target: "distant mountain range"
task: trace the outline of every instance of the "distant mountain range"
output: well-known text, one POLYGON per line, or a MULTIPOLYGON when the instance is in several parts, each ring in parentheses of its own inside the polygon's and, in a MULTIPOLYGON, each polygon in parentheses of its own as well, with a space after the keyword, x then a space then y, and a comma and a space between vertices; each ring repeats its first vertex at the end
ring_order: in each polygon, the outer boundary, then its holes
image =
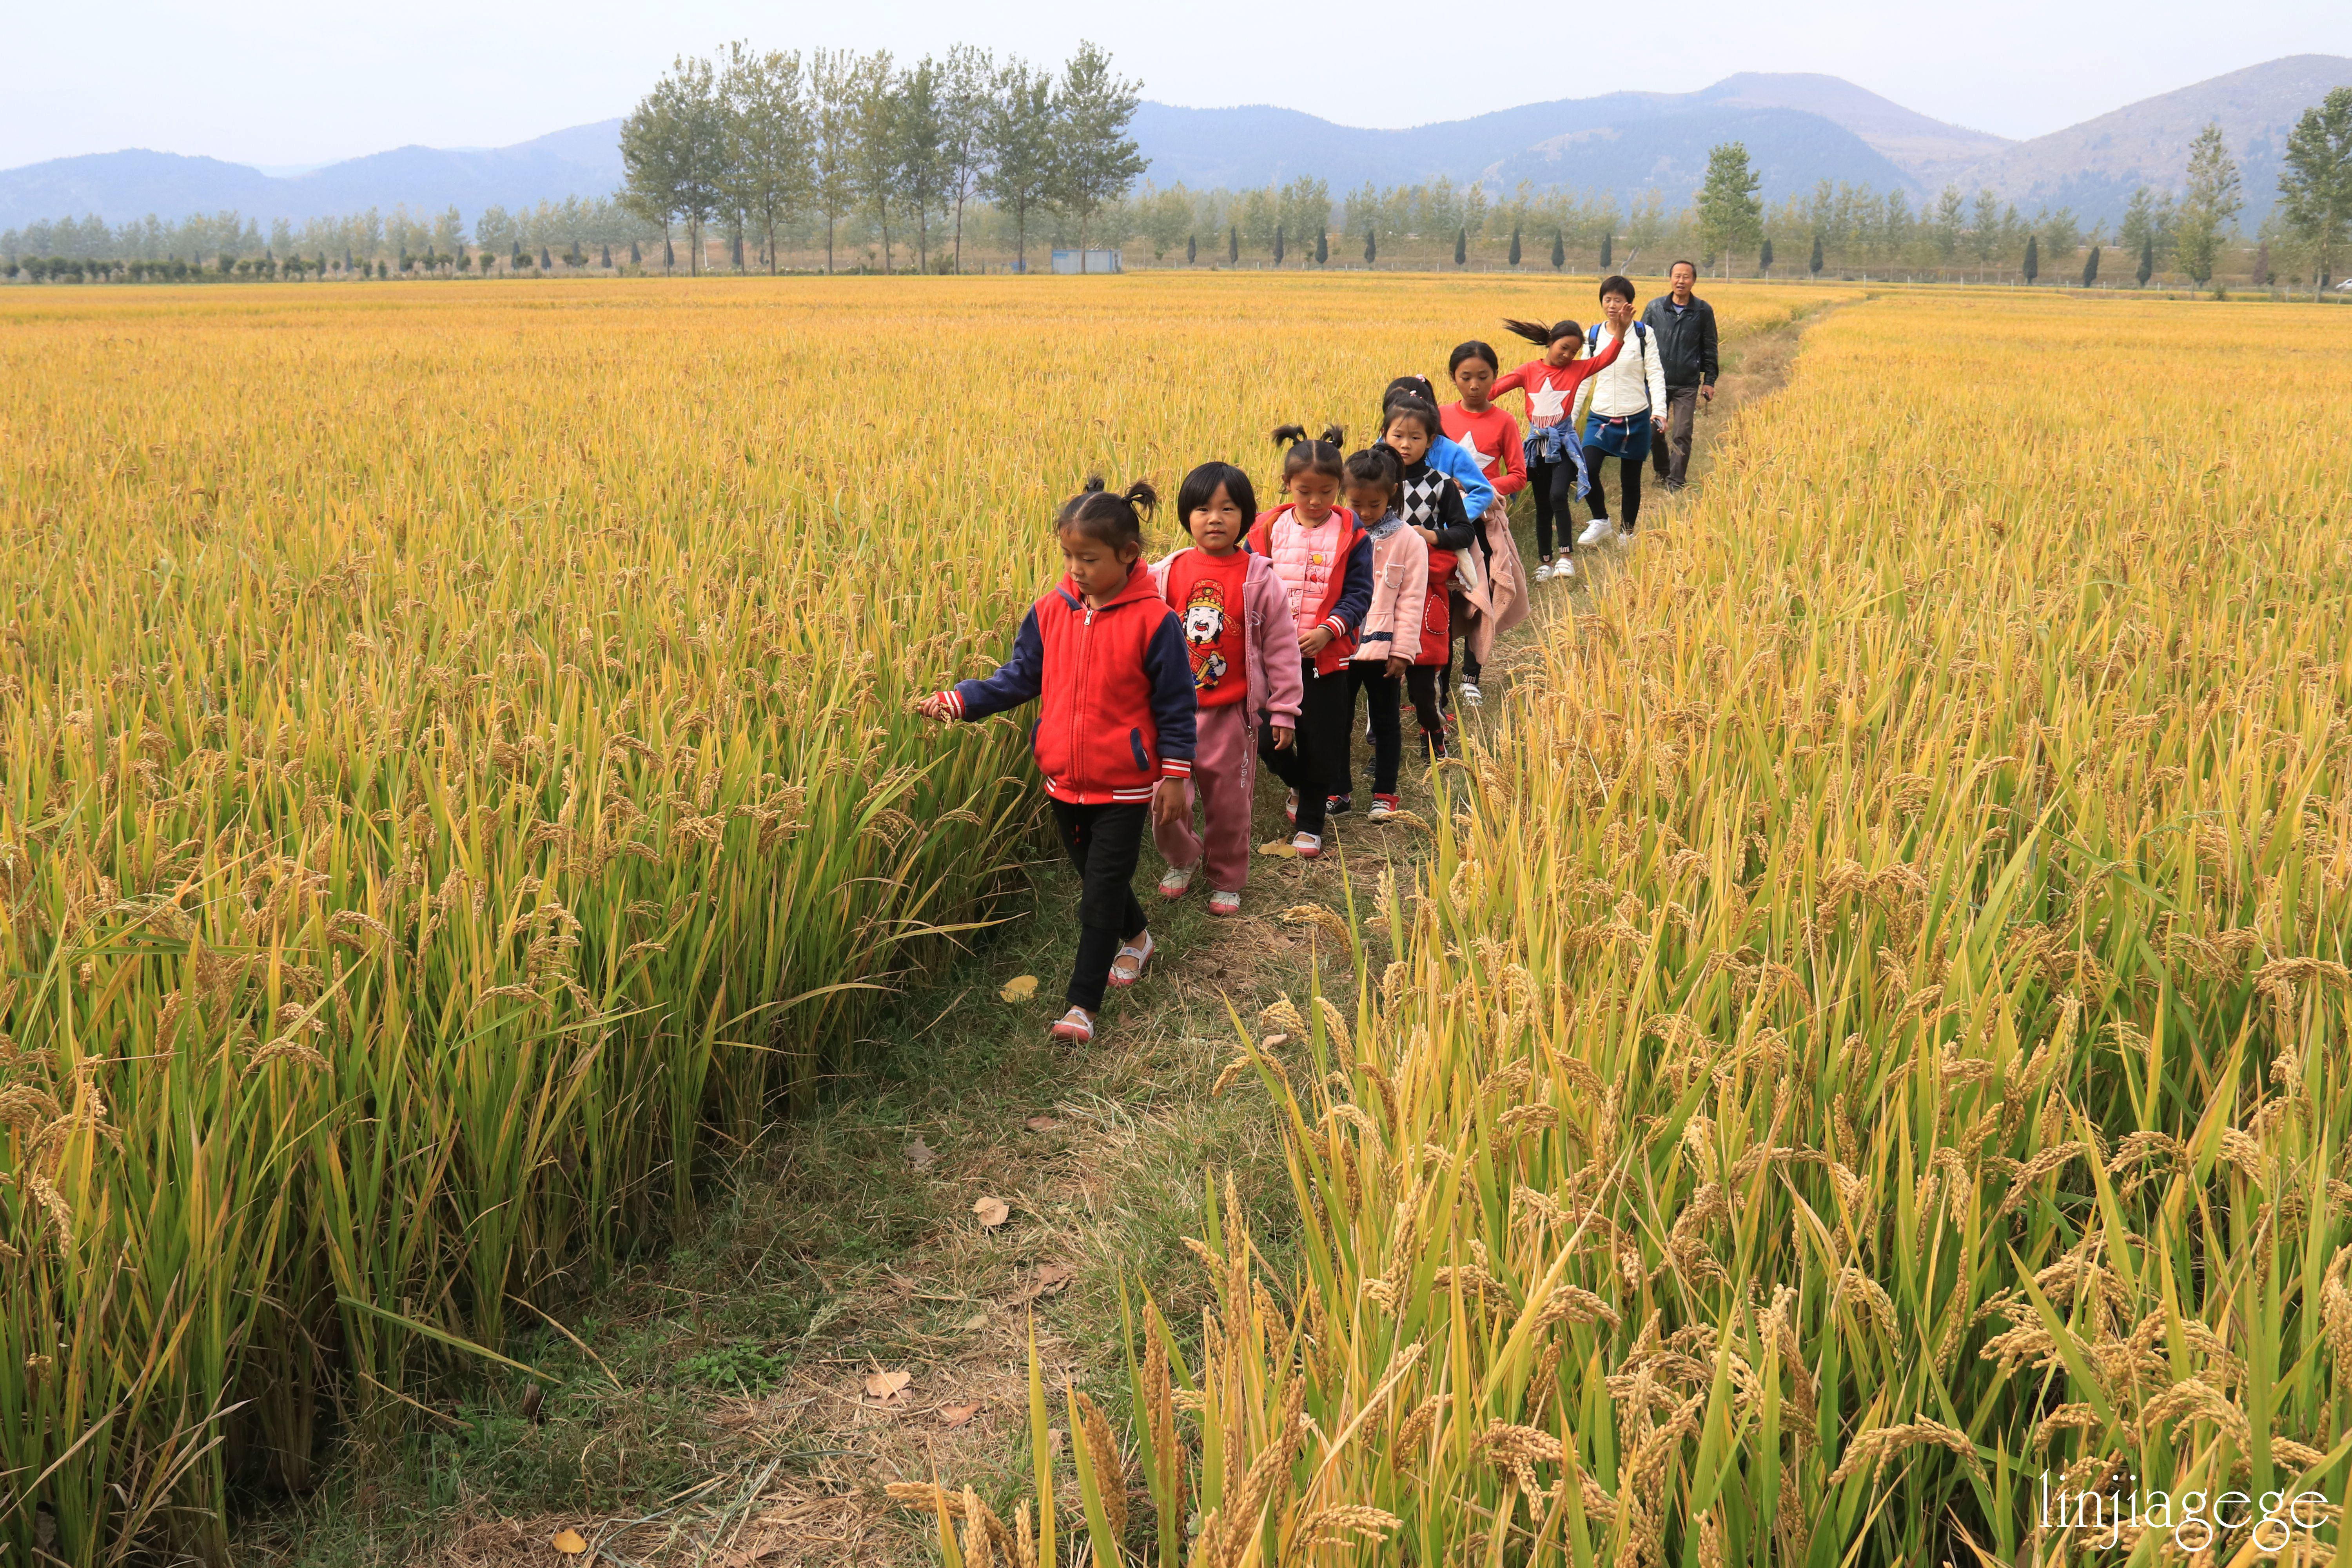
MULTIPOLYGON (((2072 205, 2085 220, 2115 219, 2136 185, 2179 186, 2190 138, 2209 120, 2221 123, 2242 166, 2250 224, 2270 207, 2287 132, 2298 115, 2336 86, 2352 86, 2352 58, 2308 54, 2285 58, 2137 102, 2068 129, 2021 142, 1931 119, 1831 75, 1742 73, 1690 94, 1629 92, 1530 105, 1406 130, 1353 129, 1294 110, 1261 106, 1202 110, 1145 102, 1133 126, 1155 184, 1244 188, 1313 174, 1339 195, 1362 184, 1416 184, 1441 176, 1507 189, 1523 181, 1637 198, 1654 188, 1676 205, 1701 182, 1708 147, 1735 138, 1747 143, 1769 201, 1804 191, 1822 179, 1905 189, 1924 199, 1951 182, 1972 193, 1981 185, 2024 207, 2072 205)), ((393 208, 429 214, 455 205, 469 220, 490 204, 513 207, 614 193, 622 181, 616 118, 491 151, 403 148, 281 177, 213 159, 135 150, 68 158, 0 172, 0 228, 94 213, 111 222, 233 209, 265 221, 393 208)))
POLYGON ((93 213, 116 225, 154 215, 168 220, 232 209, 260 220, 331 216, 404 205, 413 213, 436 214, 454 205, 471 221, 487 205, 528 206, 569 196, 611 195, 623 183, 617 119, 561 131, 502 149, 446 150, 412 145, 279 177, 215 159, 135 150, 54 160, 0 173, 0 228, 93 213))

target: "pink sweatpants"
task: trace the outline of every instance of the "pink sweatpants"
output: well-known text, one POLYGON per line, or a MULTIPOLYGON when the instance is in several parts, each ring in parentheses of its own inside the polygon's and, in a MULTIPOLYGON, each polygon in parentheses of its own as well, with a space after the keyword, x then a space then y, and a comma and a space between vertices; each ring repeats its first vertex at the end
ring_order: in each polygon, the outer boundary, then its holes
POLYGON ((1193 866, 1205 853, 1207 879, 1213 890, 1239 892, 1244 884, 1250 849, 1255 750, 1244 702, 1199 710, 1195 754, 1184 816, 1173 826, 1154 826, 1155 844, 1171 867, 1193 866), (1192 805, 1196 800, 1205 806, 1205 834, 1196 835, 1192 826, 1192 805))

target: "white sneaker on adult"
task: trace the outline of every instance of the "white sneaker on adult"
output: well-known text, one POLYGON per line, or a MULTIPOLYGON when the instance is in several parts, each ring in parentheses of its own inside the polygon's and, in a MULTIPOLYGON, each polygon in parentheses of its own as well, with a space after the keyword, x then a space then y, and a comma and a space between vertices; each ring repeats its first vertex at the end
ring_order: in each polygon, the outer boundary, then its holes
POLYGON ((1459 689, 1460 700, 1464 705, 1475 708, 1482 704, 1482 695, 1478 683, 1473 680, 1465 679, 1461 682, 1459 689))
POLYGON ((1562 558, 1559 564, 1556 575, 1564 578, 1576 576, 1576 566, 1572 558, 1562 558))
POLYGON ((1549 559, 1540 563, 1534 574, 1534 580, 1538 583, 1549 581, 1555 574, 1554 565, 1549 559))
POLYGON ((1608 517, 1596 517, 1590 521, 1579 536, 1578 542, 1582 545, 1595 544, 1613 532, 1613 523, 1608 517))

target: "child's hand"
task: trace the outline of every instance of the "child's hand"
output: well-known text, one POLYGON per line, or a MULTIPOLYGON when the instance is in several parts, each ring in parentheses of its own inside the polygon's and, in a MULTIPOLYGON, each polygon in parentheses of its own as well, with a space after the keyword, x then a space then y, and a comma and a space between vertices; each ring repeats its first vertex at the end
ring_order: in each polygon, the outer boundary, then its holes
POLYGON ((1437 541, 1435 530, 1426 527, 1418 527, 1414 530, 1423 540, 1427 543, 1433 546, 1436 546, 1437 541))
POLYGON ((1173 778, 1162 778, 1155 789, 1153 800, 1153 818, 1156 826, 1173 826, 1184 821, 1190 813, 1183 781, 1173 778))
POLYGON ((1273 730, 1273 739, 1274 748, 1278 752, 1289 751, 1295 749, 1296 732, 1295 728, 1276 725, 1273 730))
POLYGON ((944 693, 934 693, 917 700, 912 706, 919 715, 943 724, 953 722, 953 709, 944 693))
POLYGON ((1391 656, 1386 662, 1385 675, 1387 679, 1395 679, 1402 677, 1410 667, 1410 661, 1404 658, 1391 656))
POLYGON ((1334 640, 1334 635, 1328 627, 1319 626, 1300 637, 1299 645, 1301 655, 1307 658, 1315 658, 1334 640))

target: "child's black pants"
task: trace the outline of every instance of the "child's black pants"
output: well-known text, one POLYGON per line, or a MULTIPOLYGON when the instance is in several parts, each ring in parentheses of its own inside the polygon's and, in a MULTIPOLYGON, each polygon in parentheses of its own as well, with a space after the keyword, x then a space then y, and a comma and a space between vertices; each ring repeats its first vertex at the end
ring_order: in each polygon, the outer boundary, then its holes
POLYGON ((1260 759, 1298 798, 1296 829, 1320 837, 1325 830, 1327 796, 1349 793, 1354 688, 1349 669, 1345 665, 1328 676, 1318 675, 1311 658, 1304 662, 1304 691, 1293 750, 1280 752, 1274 747, 1275 728, 1269 724, 1259 728, 1260 759))
POLYGON ((1066 994, 1067 1003, 1093 1013, 1101 1010, 1109 969, 1121 943, 1146 930, 1146 918, 1131 887, 1151 808, 1149 804, 1071 805, 1053 798, 1050 804, 1062 843, 1081 875, 1080 934, 1066 994))

